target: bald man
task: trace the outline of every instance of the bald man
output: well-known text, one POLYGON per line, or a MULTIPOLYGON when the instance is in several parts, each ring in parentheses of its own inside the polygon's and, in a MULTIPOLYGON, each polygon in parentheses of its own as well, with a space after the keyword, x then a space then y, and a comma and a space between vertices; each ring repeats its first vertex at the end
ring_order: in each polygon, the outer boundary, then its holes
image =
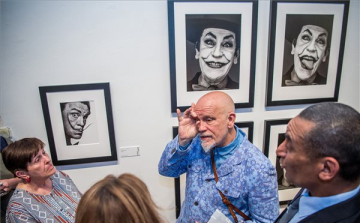
POLYGON ((269 161, 260 150, 250 143, 244 132, 234 125, 236 117, 234 103, 230 96, 221 91, 214 91, 205 95, 182 114, 178 108, 177 113, 179 125, 178 134, 165 148, 158 166, 160 174, 169 177, 179 177, 182 173, 187 173, 185 199, 182 205, 181 212, 177 222, 199 222, 204 223, 209 221, 212 215, 219 213, 235 222, 250 219, 246 222, 273 222, 279 214, 276 171, 269 161), (226 205, 222 200, 226 200, 243 213, 238 213, 230 204, 226 205))

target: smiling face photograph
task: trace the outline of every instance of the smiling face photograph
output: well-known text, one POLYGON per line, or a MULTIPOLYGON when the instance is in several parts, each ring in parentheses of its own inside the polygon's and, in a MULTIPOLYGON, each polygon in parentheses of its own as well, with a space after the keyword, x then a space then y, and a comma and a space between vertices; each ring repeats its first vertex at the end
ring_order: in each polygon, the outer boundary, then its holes
POLYGON ((187 91, 219 90, 232 89, 239 89, 239 74, 240 40, 241 15, 186 15, 186 27, 187 49, 187 91))
POLYGON ((327 81, 327 76, 328 64, 331 41, 333 19, 333 15, 286 15, 286 21, 285 38, 282 86, 320 85, 325 85, 327 81))

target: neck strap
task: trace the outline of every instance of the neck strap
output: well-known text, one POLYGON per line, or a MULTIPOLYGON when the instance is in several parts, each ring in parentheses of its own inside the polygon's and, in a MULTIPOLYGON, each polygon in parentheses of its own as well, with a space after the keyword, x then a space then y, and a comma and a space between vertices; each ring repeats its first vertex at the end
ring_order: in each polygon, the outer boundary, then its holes
MULTIPOLYGON (((235 222, 236 223, 238 223, 238 220, 234 212, 234 210, 246 220, 250 220, 250 218, 236 207, 232 204, 224 194, 218 189, 218 190, 223 202, 228 208, 235 222)), ((214 157, 213 148, 211 151, 211 156, 213 172, 214 172, 215 181, 218 182, 218 177, 216 169, 215 161, 214 157)))

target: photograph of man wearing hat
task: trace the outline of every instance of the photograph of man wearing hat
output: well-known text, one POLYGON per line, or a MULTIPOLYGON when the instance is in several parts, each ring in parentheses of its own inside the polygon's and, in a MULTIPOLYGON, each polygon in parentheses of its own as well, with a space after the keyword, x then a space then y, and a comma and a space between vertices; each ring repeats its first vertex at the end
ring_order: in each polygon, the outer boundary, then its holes
POLYGON ((239 72, 240 40, 241 15, 223 15, 186 15, 186 35, 188 44, 193 45, 187 52, 187 91, 217 90, 234 89, 239 89, 239 72), (199 62, 193 62, 197 60, 199 62))
POLYGON ((328 64, 327 61, 329 57, 333 19, 333 16, 327 15, 287 15, 286 20, 285 37, 287 41, 291 41, 291 57, 289 54, 286 46, 287 42, 285 40, 284 55, 284 67, 291 63, 289 58, 292 58, 293 66, 282 71, 287 71, 282 78, 282 86, 316 85, 322 85, 326 84, 328 64), (289 62, 285 63, 287 59, 289 62))

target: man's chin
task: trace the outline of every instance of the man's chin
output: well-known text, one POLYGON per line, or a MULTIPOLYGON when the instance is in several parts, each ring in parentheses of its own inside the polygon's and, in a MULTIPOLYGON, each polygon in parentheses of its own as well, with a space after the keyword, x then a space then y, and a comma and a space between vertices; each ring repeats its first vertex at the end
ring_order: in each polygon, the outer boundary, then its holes
POLYGON ((212 151, 210 150, 216 146, 212 143, 213 144, 208 144, 202 143, 202 147, 205 153, 210 153, 208 152, 212 151))
POLYGON ((75 134, 77 135, 72 135, 72 138, 77 140, 81 139, 82 135, 83 134, 75 134))
POLYGON ((297 72, 296 73, 297 76, 300 80, 305 81, 312 77, 313 76, 315 72, 312 71, 314 70, 308 70, 302 69, 304 70, 301 70, 297 72))

